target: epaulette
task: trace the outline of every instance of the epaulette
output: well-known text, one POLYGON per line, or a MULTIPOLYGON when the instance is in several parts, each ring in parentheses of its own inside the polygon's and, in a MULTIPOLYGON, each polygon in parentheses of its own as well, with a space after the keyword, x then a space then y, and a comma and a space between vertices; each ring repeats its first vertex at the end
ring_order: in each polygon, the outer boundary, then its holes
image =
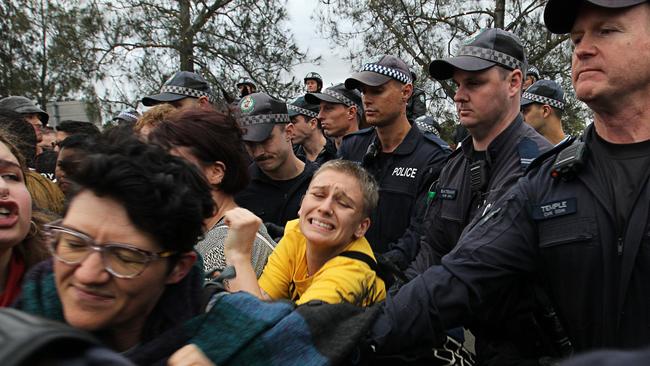
POLYGON ((520 164, 523 171, 525 171, 535 158, 536 158, 540 155, 540 151, 539 147, 536 142, 531 139, 527 137, 523 137, 519 142, 517 146, 518 153, 520 158, 520 164))
POLYGON ((577 138, 573 136, 567 136, 561 141, 553 147, 545 152, 544 152, 538 156, 530 163, 525 171, 526 174, 533 169, 538 167, 550 157, 554 156, 563 150, 572 145, 572 144, 577 138))
POLYGON ((421 131, 426 140, 428 140, 432 142, 441 148, 441 149, 446 150, 451 153, 452 151, 450 146, 443 140, 439 137, 433 133, 429 131, 421 131))

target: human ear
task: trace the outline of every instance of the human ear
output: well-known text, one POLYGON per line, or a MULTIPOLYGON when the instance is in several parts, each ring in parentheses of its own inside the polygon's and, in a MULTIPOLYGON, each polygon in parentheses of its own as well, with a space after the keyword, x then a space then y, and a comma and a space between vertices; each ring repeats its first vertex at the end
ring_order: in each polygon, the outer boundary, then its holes
POLYGON ((371 221, 369 217, 366 217, 359 223, 354 233, 355 240, 356 239, 363 237, 367 231, 370 226, 371 221))
POLYGON ((167 277, 165 284, 174 284, 180 282, 190 271, 197 259, 197 254, 193 251, 183 253, 170 272, 167 277))
POLYGON ((408 102, 413 93, 413 85, 411 84, 405 84, 402 88, 403 103, 404 102, 408 102))
POLYGON ((224 163, 220 161, 215 162, 210 164, 204 169, 206 177, 210 185, 217 185, 221 183, 225 174, 226 167, 224 163))
POLYGON ((351 106, 347 108, 348 120, 351 120, 355 118, 357 113, 357 107, 355 106, 351 106))
POLYGON ((521 71, 522 70, 516 69, 510 73, 509 78, 509 89, 511 96, 521 93, 521 91, 523 84, 523 75, 521 71))

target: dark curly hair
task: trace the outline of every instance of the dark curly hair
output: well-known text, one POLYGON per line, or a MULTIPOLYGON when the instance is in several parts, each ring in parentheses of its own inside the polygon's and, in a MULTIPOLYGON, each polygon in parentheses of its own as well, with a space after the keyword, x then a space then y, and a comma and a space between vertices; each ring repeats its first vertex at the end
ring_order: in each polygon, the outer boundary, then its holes
POLYGON ((167 250, 182 252, 191 251, 203 231, 203 220, 213 215, 214 206, 209 186, 198 169, 181 159, 170 155, 159 147, 143 143, 133 138, 114 144, 105 144, 94 153, 86 158, 76 173, 71 177, 77 186, 72 196, 71 201, 76 193, 87 189, 99 196, 109 197, 121 203, 125 208, 130 219, 136 227, 152 236, 160 246, 167 250))
POLYGON ((161 145, 168 150, 178 146, 187 147, 196 158, 203 164, 211 164, 220 160, 225 166, 225 173, 223 179, 217 188, 227 194, 234 195, 246 187, 249 182, 248 165, 246 161, 246 153, 243 147, 242 133, 235 120, 228 115, 213 111, 204 111, 197 109, 182 109, 166 116, 164 120, 158 124, 148 137, 149 142, 161 145))

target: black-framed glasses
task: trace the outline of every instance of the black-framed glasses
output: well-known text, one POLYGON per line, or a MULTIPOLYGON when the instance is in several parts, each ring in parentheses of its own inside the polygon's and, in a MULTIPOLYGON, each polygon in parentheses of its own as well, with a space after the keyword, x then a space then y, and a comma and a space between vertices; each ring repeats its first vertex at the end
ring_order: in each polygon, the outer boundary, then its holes
POLYGON ((43 225, 48 236, 48 246, 52 254, 57 260, 70 265, 82 263, 94 250, 100 253, 106 271, 118 278, 134 278, 142 273, 150 262, 169 257, 178 252, 172 251, 152 252, 144 250, 128 244, 107 242, 100 244, 96 243, 94 239, 83 233, 60 225, 59 222, 43 225))

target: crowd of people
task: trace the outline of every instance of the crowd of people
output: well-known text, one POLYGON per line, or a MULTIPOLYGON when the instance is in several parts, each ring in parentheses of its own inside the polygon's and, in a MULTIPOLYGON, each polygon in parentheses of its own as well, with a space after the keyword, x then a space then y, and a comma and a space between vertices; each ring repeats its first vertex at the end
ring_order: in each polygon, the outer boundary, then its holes
POLYGON ((341 83, 326 87, 320 74, 311 71, 304 78, 305 94, 285 102, 257 89, 253 79, 238 80, 239 100, 222 105, 207 81, 198 73, 179 71, 156 94, 143 97, 144 113, 125 109, 102 131, 89 122, 64 121, 50 129, 48 114, 23 95, 0 98, 0 329, 0 360, 13 364, 210 365, 378 365, 641 365, 650 362, 650 298, 645 273, 650 270, 650 2, 640 0, 547 1, 543 17, 549 32, 568 35, 573 46, 572 79, 575 95, 593 111, 594 122, 579 136, 565 136, 561 125, 566 96, 559 84, 528 63, 526 48, 514 33, 488 27, 465 39, 454 56, 431 61, 428 72, 432 80, 452 80, 461 138, 447 142, 440 138, 439 125, 426 112, 424 92, 414 87, 415 75, 405 61, 394 55, 379 55, 341 83))

